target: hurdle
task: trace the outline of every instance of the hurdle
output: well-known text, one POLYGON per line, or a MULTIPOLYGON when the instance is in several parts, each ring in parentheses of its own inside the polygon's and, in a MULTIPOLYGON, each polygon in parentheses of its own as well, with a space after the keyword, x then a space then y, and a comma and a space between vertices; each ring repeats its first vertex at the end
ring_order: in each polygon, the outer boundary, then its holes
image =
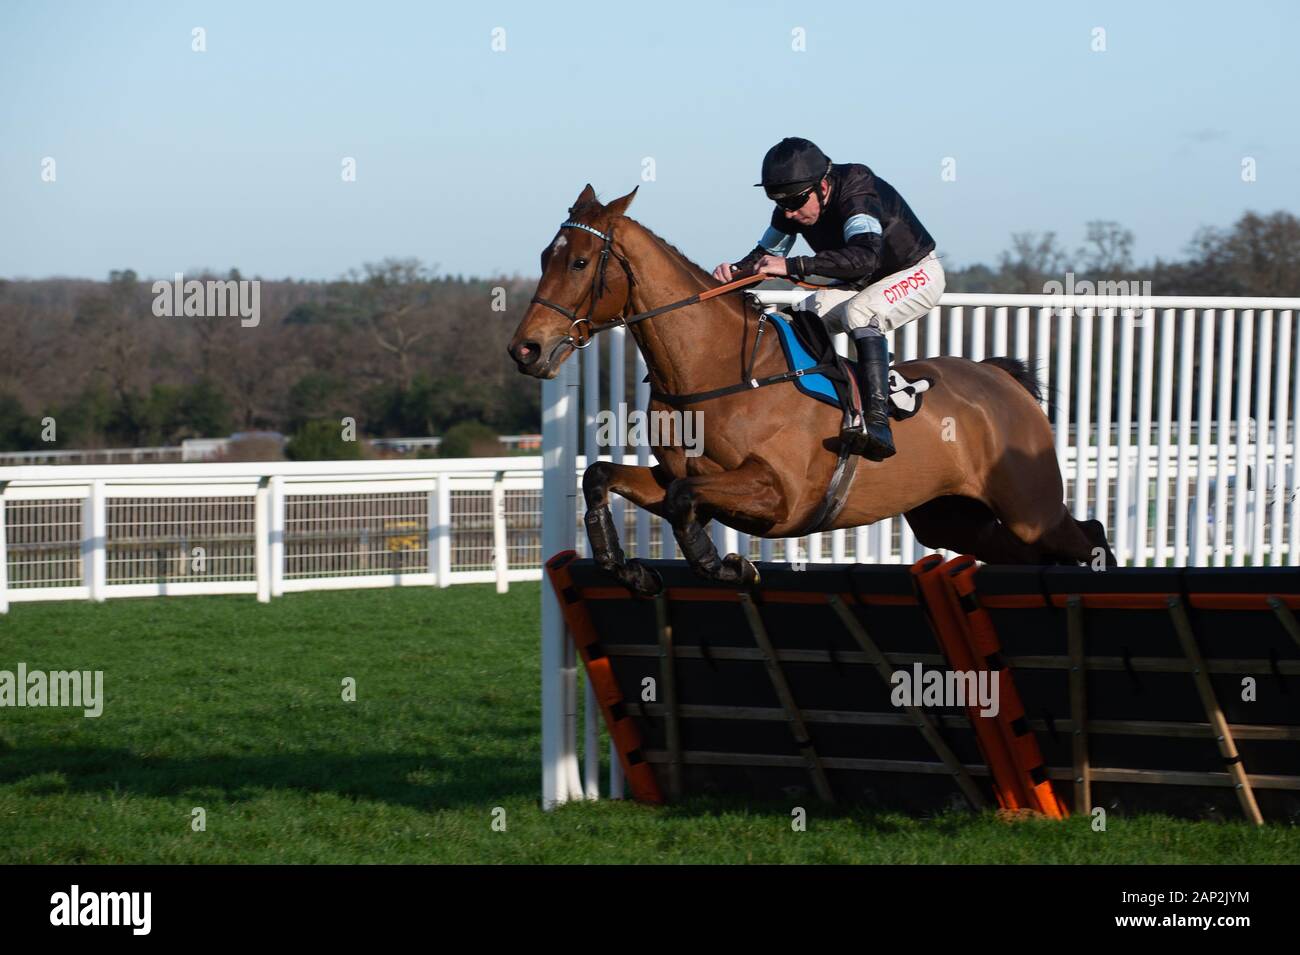
POLYGON ((1285 568, 1201 569, 978 566, 971 558, 928 556, 916 565, 761 565, 763 586, 744 594, 698 578, 682 561, 651 561, 666 587, 654 600, 636 597, 569 550, 547 562, 550 589, 572 634, 633 797, 657 804, 699 795, 855 805, 914 813, 956 808, 1028 809, 1055 818, 1102 809, 1123 814, 1158 812, 1189 818, 1243 818, 1254 824, 1300 819, 1300 574, 1285 568), (918 665, 928 670, 986 669, 1001 680, 1000 713, 985 717, 961 706, 901 705, 891 696, 891 675, 918 665), (948 588, 952 613, 937 612, 938 588, 948 588), (951 652, 952 639, 968 648, 966 659, 951 652))

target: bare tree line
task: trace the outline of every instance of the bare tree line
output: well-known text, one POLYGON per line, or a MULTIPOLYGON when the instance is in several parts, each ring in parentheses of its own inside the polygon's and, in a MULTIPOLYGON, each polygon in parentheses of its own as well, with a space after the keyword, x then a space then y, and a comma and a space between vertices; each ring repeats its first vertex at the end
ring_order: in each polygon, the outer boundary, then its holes
MULTIPOLYGON (((333 283, 260 279, 260 319, 248 328, 236 317, 157 317, 151 282, 128 270, 112 272, 106 281, 58 278, 0 282, 0 451, 52 447, 41 435, 42 420, 54 419, 58 447, 140 446, 263 428, 291 434, 309 423, 355 418, 359 433, 380 436, 439 434, 458 422, 478 421, 500 433, 534 431, 540 427, 539 384, 516 373, 504 349, 536 285, 533 277, 471 279, 447 277, 414 258, 367 264, 333 283)), ((1053 233, 1015 233, 997 264, 948 268, 950 291, 1038 292, 1069 270, 1091 279, 1150 280, 1152 294, 1300 295, 1300 220, 1285 211, 1266 216, 1248 213, 1229 228, 1197 232, 1180 260, 1133 263, 1134 235, 1116 222, 1089 222, 1084 247, 1067 252, 1053 233)), ((187 275, 186 279, 243 279, 236 269, 225 274, 187 275)))

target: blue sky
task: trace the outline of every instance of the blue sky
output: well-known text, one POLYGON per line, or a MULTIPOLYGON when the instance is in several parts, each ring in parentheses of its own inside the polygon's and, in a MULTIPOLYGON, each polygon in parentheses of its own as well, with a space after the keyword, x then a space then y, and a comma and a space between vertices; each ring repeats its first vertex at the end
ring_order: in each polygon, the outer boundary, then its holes
POLYGON ((446 274, 536 274, 538 254, 586 181, 608 199, 641 185, 632 213, 707 267, 751 249, 771 209, 753 184, 765 148, 786 134, 814 138, 835 161, 864 161, 904 193, 953 265, 994 260, 1014 231, 1053 231, 1074 248, 1089 219, 1117 219, 1136 233, 1138 258, 1177 256, 1197 226, 1231 224, 1244 210, 1300 212, 1300 128, 1294 46, 1300 27, 1300 4, 1122 3, 585 3, 6 3, 0 18, 0 277, 104 276, 115 267, 155 276, 205 267, 267 277, 331 278, 385 256, 418 257, 446 274), (341 181, 342 157, 356 158, 357 181, 341 181), (55 158, 57 181, 41 182, 42 158, 55 158), (207 52, 191 51, 192 28, 205 28, 207 52), (1255 158, 1257 181, 1242 182, 1241 160, 1255 158), (956 159, 956 181, 940 178, 944 157, 956 159), (1091 51, 1095 27, 1106 30, 1106 52, 1091 51), (654 158, 656 180, 642 181, 643 158, 654 158), (806 51, 792 50, 793 29, 806 32, 806 51), (505 52, 491 50, 497 27, 505 29, 505 52))

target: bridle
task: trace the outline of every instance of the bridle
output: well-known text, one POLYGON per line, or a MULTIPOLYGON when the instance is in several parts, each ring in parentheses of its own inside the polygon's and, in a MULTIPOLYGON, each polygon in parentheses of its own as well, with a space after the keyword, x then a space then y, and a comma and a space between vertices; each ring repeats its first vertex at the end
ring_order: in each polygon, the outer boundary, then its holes
POLYGON ((632 292, 636 282, 628 260, 613 247, 612 227, 608 234, 582 222, 567 220, 559 227, 581 229, 601 239, 602 245, 593 282, 586 295, 571 309, 536 295, 530 301, 551 309, 571 320, 568 332, 553 347, 547 360, 552 362, 560 349, 566 346, 579 350, 587 347, 598 333, 619 327, 627 327, 677 309, 700 303, 762 281, 766 277, 761 274, 754 274, 641 313, 630 315, 632 292), (605 272, 611 255, 618 261, 627 279, 627 297, 623 307, 613 319, 601 325, 595 325, 592 320, 597 303, 606 291, 605 272), (589 302, 585 316, 578 316, 578 310, 585 301, 589 302))
POLYGON ((586 295, 571 309, 536 295, 530 301, 551 309, 565 316, 571 323, 568 332, 554 347, 548 361, 553 359, 557 350, 566 345, 576 349, 582 349, 588 346, 598 332, 629 324, 627 314, 631 307, 631 298, 635 280, 629 264, 624 256, 612 247, 612 229, 607 233, 586 224, 566 219, 559 227, 580 229, 598 237, 603 242, 592 283, 586 295), (611 254, 616 259, 623 270, 627 280, 627 297, 623 307, 614 319, 601 326, 594 325, 592 320, 596 306, 606 291, 605 273, 611 254), (584 300, 588 302, 587 315, 580 318, 577 312, 584 300))

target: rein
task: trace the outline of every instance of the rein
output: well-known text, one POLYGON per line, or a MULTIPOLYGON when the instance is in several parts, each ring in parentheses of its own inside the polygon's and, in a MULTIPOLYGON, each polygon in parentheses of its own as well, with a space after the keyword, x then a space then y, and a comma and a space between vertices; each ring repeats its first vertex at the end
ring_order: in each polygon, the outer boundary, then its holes
MULTIPOLYGON (((570 320, 569 332, 555 344, 548 359, 553 360, 559 349, 568 346, 577 350, 587 347, 598 333, 639 323, 669 312, 700 303, 737 291, 764 280, 767 276, 756 273, 644 312, 628 315, 635 280, 629 262, 612 245, 612 229, 607 233, 580 222, 567 220, 559 227, 581 229, 601 239, 602 245, 596 273, 588 293, 571 309, 535 295, 530 302, 552 309, 570 320), (597 303, 606 291, 605 272, 611 255, 617 260, 627 279, 627 298, 618 316, 602 325, 595 325, 592 320, 597 303), (576 313, 584 300, 588 302, 586 315, 581 317, 576 313)), ((836 366, 825 364, 756 379, 751 376, 767 315, 760 313, 757 333, 749 362, 741 382, 713 390, 682 395, 674 395, 651 390, 652 398, 674 405, 689 404, 796 379, 805 375, 836 373, 836 366)), ((811 289, 829 288, 795 280, 796 285, 811 289)))
POLYGON ((557 343, 556 348, 567 344, 578 350, 587 347, 596 334, 618 327, 627 327, 668 312, 706 301, 762 281, 766 276, 754 274, 644 312, 628 315, 635 280, 626 258, 612 247, 612 230, 607 234, 583 223, 565 221, 560 228, 577 228, 596 236, 603 241, 595 278, 586 296, 573 310, 535 295, 531 301, 558 312, 571 321, 569 333, 557 343), (597 302, 603 295, 606 287, 605 272, 611 254, 618 261, 628 280, 628 296, 623 308, 617 317, 602 325, 593 325, 592 318, 597 302), (577 310, 583 301, 589 301, 586 317, 578 317, 577 310))

